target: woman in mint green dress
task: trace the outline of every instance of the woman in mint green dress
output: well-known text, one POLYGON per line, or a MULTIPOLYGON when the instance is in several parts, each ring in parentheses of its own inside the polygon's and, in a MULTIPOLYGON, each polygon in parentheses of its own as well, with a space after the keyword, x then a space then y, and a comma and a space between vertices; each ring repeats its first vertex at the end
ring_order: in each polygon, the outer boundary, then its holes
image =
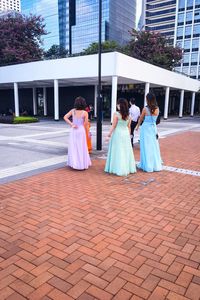
POLYGON ((146 97, 147 102, 147 106, 144 107, 136 128, 137 131, 141 123, 140 132, 140 161, 137 166, 139 168, 147 172, 162 171, 162 162, 160 153, 160 149, 158 139, 156 121, 159 114, 159 109, 157 105, 156 99, 154 94, 148 93, 146 97))
POLYGON ((136 173, 136 166, 132 146, 131 147, 130 129, 131 119, 129 118, 129 114, 128 103, 126 99, 119 99, 117 105, 119 112, 114 113, 112 126, 108 135, 107 140, 110 139, 109 146, 108 154, 105 168, 105 172, 111 173, 115 174, 119 176, 126 176, 131 173, 136 173))

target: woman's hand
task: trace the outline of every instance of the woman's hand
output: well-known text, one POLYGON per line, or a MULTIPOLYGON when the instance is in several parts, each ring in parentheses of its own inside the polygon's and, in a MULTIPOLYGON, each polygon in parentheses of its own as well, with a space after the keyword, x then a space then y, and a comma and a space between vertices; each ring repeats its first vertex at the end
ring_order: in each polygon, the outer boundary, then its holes
POLYGON ((110 136, 107 136, 105 140, 105 142, 107 142, 108 143, 110 139, 110 136))
POLYGON ((79 127, 77 125, 73 124, 72 123, 72 128, 77 129, 79 127))
POLYGON ((139 128, 138 124, 135 129, 137 132, 139 128))

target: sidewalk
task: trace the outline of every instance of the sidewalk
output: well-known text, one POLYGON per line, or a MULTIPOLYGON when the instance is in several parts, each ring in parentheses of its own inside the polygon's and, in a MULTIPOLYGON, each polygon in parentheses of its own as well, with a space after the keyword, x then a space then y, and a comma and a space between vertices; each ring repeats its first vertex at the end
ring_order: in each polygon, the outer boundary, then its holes
MULTIPOLYGON (((65 168, 41 174, 0 186, 0 299, 18 300, 25 299, 37 300, 42 299, 68 300, 77 299, 82 300, 107 299, 124 300, 128 299, 137 300, 142 299, 159 300, 163 299, 176 300, 200 300, 200 177, 198 172, 191 175, 181 173, 181 169, 200 172, 200 132, 192 131, 172 136, 160 140, 162 157, 165 166, 179 168, 176 172, 163 171, 158 173, 144 173, 139 171, 134 175, 123 178, 103 173, 105 160, 97 159, 93 161, 93 166, 87 171, 75 171, 65 168)), ((139 147, 137 144, 134 150, 136 160, 139 160, 139 147)))

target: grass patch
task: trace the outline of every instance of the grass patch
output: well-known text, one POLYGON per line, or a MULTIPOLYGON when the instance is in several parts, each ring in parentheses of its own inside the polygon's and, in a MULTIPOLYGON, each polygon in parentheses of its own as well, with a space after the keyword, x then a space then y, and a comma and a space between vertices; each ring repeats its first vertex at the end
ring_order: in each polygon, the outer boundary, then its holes
POLYGON ((27 123, 38 122, 38 118, 29 116, 21 116, 17 117, 14 117, 13 124, 18 124, 27 123))

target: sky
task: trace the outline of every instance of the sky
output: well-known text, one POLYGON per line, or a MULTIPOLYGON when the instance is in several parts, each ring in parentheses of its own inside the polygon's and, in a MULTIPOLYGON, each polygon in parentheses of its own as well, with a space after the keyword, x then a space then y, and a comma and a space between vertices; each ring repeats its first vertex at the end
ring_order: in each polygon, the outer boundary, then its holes
POLYGON ((142 4, 142 0, 137 0, 137 8, 136 21, 136 25, 138 22, 141 14, 142 4))

